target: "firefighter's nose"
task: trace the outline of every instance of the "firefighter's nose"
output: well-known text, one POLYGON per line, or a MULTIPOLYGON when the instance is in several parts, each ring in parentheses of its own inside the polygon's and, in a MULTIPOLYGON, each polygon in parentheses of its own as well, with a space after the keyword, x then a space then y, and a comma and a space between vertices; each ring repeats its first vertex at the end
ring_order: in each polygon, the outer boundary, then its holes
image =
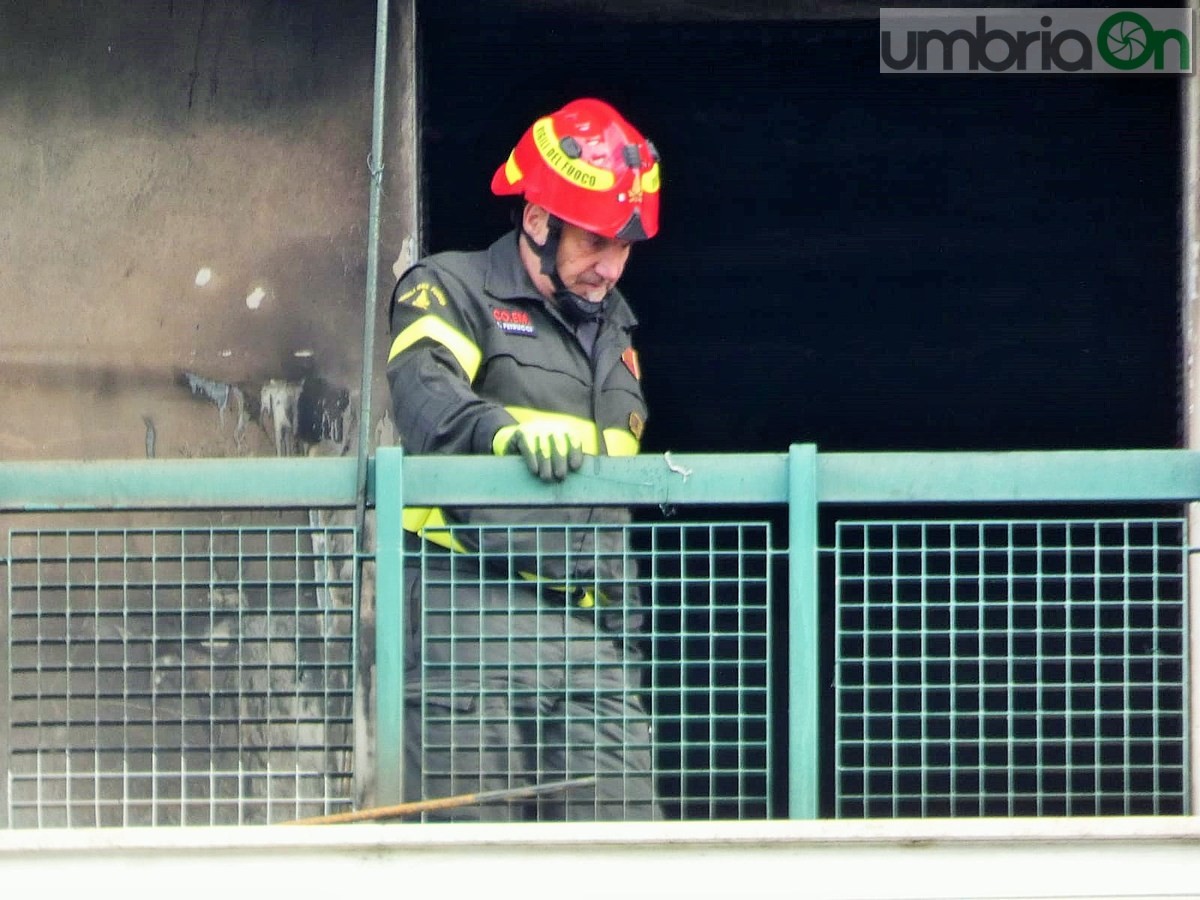
POLYGON ((615 283, 620 279, 629 256, 630 247, 612 246, 605 249, 596 264, 595 271, 609 283, 615 283))

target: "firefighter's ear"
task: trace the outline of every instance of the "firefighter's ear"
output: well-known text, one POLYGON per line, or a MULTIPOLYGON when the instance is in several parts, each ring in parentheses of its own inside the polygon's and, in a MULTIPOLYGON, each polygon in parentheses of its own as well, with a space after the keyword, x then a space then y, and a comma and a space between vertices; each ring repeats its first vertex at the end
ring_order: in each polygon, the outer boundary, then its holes
POLYGON ((522 216, 522 226, 527 235, 539 246, 544 245, 549 233, 549 213, 545 208, 535 204, 527 203, 524 208, 522 216))

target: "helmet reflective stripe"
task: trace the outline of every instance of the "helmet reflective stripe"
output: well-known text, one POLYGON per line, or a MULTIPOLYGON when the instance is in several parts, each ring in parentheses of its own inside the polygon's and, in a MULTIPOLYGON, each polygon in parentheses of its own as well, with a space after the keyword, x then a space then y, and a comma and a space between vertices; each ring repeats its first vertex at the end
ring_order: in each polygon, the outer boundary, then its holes
POLYGON ((660 177, 659 166, 656 161, 642 176, 641 188, 646 193, 657 193, 660 188, 660 177))
POLYGON ((523 177, 521 171, 516 162, 514 153, 510 153, 504 169, 505 176, 510 184, 517 184, 523 177))
POLYGON ((543 162, 556 171, 559 176, 586 190, 610 191, 616 182, 612 172, 581 159, 578 142, 569 137, 559 140, 554 130, 553 120, 548 116, 537 121, 532 128, 533 141, 543 162), (575 149, 575 156, 563 144, 567 142, 575 149))

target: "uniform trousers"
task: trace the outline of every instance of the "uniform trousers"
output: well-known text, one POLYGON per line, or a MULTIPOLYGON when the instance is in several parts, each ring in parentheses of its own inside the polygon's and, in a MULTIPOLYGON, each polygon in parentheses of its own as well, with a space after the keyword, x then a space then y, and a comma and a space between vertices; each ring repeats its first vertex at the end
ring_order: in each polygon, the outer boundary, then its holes
POLYGON ((535 579, 491 572, 474 554, 452 553, 414 539, 425 551, 409 555, 405 580, 406 618, 405 799, 428 799, 591 777, 595 781, 522 801, 485 803, 425 814, 427 821, 643 821, 661 819, 655 788, 650 722, 638 693, 644 670, 634 635, 612 627, 613 611, 574 608, 563 590, 535 579))

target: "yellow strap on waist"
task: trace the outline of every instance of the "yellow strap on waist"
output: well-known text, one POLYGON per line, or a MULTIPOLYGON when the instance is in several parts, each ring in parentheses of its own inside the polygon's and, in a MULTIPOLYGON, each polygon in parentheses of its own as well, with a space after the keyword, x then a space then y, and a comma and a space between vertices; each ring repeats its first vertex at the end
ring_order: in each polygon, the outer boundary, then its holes
POLYGON ((407 507, 402 512, 402 526, 405 530, 433 543, 456 552, 467 552, 467 548, 455 537, 446 522, 444 512, 441 508, 407 507))
POLYGON ((551 583, 546 579, 534 573, 522 571, 517 573, 526 581, 537 582, 547 589, 564 595, 564 599, 569 601, 575 608, 590 609, 596 606, 598 596, 602 607, 612 605, 606 596, 601 592, 592 588, 571 587, 558 583, 551 583))

